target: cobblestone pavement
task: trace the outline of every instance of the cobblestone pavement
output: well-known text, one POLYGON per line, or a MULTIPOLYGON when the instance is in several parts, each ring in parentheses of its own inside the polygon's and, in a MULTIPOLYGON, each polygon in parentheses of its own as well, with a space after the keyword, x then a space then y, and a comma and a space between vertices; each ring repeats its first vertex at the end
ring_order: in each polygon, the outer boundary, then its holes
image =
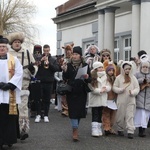
POLYGON ((51 110, 50 108, 49 116, 50 122, 48 123, 44 123, 43 120, 39 123, 34 123, 34 118, 30 118, 30 129, 29 138, 26 140, 22 142, 19 139, 17 144, 13 145, 13 147, 11 148, 5 147, 5 149, 12 150, 150 150, 150 129, 146 130, 147 135, 145 138, 141 138, 137 136, 137 131, 136 131, 134 139, 128 139, 126 134, 125 137, 111 136, 102 136, 98 138, 91 137, 91 114, 90 110, 88 110, 88 114, 86 119, 82 119, 80 123, 79 130, 79 135, 80 141, 78 142, 73 142, 72 139, 72 132, 69 120, 67 117, 63 117, 58 111, 54 109, 54 105, 51 105, 51 110))

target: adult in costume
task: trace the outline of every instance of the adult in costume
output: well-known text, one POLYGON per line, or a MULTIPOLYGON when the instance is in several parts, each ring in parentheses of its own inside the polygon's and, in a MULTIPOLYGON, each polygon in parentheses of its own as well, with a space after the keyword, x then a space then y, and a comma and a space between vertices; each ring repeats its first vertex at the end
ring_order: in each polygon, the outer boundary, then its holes
POLYGON ((8 39, 4 38, 1 35, 0 37, 0 73, 1 71, 0 80, 0 150, 1 150, 3 145, 13 146, 11 145, 15 143, 16 143, 18 135, 17 134, 19 130, 18 120, 18 116, 17 105, 18 104, 21 102, 20 95, 22 84, 23 69, 21 64, 17 58, 8 53, 7 42, 8 44, 8 39))
POLYGON ((31 53, 27 50, 22 47, 21 45, 24 41, 24 34, 22 33, 12 33, 8 36, 9 40, 9 44, 11 45, 10 51, 9 49, 10 54, 17 57, 20 61, 23 67, 23 80, 21 94, 21 104, 18 105, 19 111, 19 119, 20 131, 21 135, 20 140, 24 140, 27 138, 28 138, 29 125, 28 110, 28 103, 29 91, 28 89, 31 77, 35 75, 37 71, 37 66, 33 66, 33 65, 35 62, 35 60, 31 53))

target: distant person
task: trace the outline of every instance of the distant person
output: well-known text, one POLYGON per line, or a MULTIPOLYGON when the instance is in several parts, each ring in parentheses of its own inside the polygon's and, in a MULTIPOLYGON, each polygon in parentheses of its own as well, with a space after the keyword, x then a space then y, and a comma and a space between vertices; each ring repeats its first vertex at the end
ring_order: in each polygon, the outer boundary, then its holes
POLYGON ((93 63, 100 60, 100 52, 99 48, 95 45, 92 45, 88 46, 88 47, 85 51, 85 56, 84 57, 87 64, 89 65, 90 69, 92 69, 92 67, 93 63))
POLYGON ((135 74, 135 73, 140 71, 141 58, 143 56, 145 57, 147 55, 148 57, 147 52, 145 50, 141 50, 137 53, 137 57, 131 57, 130 60, 132 63, 133 64, 133 72, 135 74), (145 56, 144 55, 145 55, 145 56))
MULTIPOLYGON (((64 54, 65 54, 63 63, 62 67, 66 66, 67 63, 70 62, 71 59, 73 54, 73 49, 74 43, 70 43, 72 44, 67 44, 64 46, 61 47, 64 49, 64 54)), ((66 117, 68 117, 68 105, 66 99, 66 95, 63 95, 62 98, 62 113, 61 114, 66 117)))
POLYGON ((44 122, 47 123, 49 122, 48 113, 49 113, 50 101, 52 93, 53 87, 54 78, 54 74, 55 72, 60 70, 60 68, 55 58, 51 56, 50 51, 50 46, 46 44, 46 45, 43 46, 43 54, 41 59, 41 63, 38 66, 38 71, 36 75, 37 80, 40 80, 41 86, 41 91, 42 97, 41 95, 42 101, 42 103, 40 97, 38 98, 40 99, 36 99, 36 107, 37 115, 35 119, 35 122, 38 123, 41 121, 41 106, 42 104, 43 102, 44 116, 44 122))

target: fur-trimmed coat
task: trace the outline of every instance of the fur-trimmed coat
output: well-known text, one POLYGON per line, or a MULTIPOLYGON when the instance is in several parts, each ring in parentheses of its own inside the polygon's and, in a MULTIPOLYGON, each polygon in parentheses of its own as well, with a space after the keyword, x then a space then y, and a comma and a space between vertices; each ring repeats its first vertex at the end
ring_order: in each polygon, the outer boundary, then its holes
MULTIPOLYGON (((17 52, 11 48, 9 50, 10 55, 11 53, 12 55, 17 57, 21 63, 22 65, 22 52, 24 52, 24 59, 23 66, 27 66, 28 64, 27 50, 23 48, 17 52)), ((28 68, 24 69, 23 70, 23 84, 22 88, 24 89, 28 88, 31 77, 31 74, 29 70, 28 69, 28 68)), ((35 60, 31 53, 29 51, 30 61, 30 62, 35 63, 35 60)), ((33 77, 36 73, 37 71, 37 66, 34 66, 35 70, 33 77)))
POLYGON ((97 88, 93 88, 93 91, 89 93, 89 107, 94 107, 107 106, 107 100, 108 96, 107 93, 108 92, 111 90, 111 86, 107 80, 107 78, 106 74, 101 77, 102 78, 97 77, 98 85, 98 87, 97 88), (100 92, 102 88, 102 87, 106 87, 107 92, 106 90, 106 92, 102 93, 100 93, 100 92))

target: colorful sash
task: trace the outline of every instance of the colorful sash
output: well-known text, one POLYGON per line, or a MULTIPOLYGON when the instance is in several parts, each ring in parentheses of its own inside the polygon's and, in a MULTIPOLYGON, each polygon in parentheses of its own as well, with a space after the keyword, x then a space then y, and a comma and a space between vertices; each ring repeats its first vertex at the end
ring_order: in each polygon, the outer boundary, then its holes
MULTIPOLYGON (((17 111, 16 100, 16 95, 15 91, 9 90, 9 114, 12 115, 17 115, 17 111)), ((10 80, 13 76, 15 72, 15 61, 14 57, 10 54, 9 55, 8 64, 9 74, 9 78, 10 80)))

